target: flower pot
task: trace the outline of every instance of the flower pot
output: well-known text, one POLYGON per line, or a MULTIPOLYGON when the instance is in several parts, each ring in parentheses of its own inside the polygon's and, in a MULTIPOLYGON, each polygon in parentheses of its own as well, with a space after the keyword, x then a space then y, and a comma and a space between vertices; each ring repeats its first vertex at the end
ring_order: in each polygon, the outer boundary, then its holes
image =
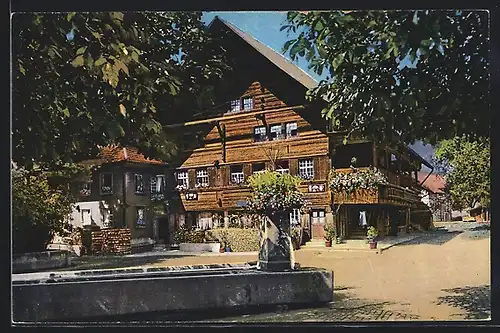
POLYGON ((370 241, 369 246, 370 244, 370 249, 376 249, 377 247, 377 242, 373 241, 370 241))
POLYGON ((332 245, 331 241, 329 240, 327 241, 325 241, 325 246, 327 247, 331 247, 332 245))
POLYGON ((341 244, 342 242, 342 238, 338 237, 338 239, 337 237, 335 241, 336 243, 337 244, 341 244))
POLYGON ((225 252, 231 252, 231 248, 230 247, 226 247, 225 250, 225 252))
POLYGON ((222 246, 219 250, 220 253, 224 253, 225 252, 225 248, 222 248, 222 246))

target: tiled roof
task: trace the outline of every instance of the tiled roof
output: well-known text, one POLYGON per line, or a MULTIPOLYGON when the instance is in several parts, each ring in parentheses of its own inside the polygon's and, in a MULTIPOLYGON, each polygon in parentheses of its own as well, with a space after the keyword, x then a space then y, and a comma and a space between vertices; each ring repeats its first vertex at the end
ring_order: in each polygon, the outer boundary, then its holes
POLYGON ((210 25, 212 25, 217 20, 222 23, 251 46, 283 71, 307 88, 311 89, 317 86, 318 82, 314 80, 311 76, 285 57, 271 48, 256 39, 250 35, 242 31, 228 22, 216 16, 210 25))
MULTIPOLYGON (((425 188, 429 190, 434 193, 444 193, 445 181, 443 177, 443 176, 436 174, 431 174, 425 181, 422 185, 425 188)), ((419 172, 418 175, 418 181, 421 182, 427 177, 428 173, 426 172, 419 172)))
POLYGON ((98 162, 103 163, 109 163, 125 161, 139 163, 150 164, 165 165, 166 163, 162 161, 146 158, 143 154, 139 153, 137 148, 131 147, 126 147, 126 148, 114 145, 110 146, 100 147, 100 152, 98 156, 98 162))

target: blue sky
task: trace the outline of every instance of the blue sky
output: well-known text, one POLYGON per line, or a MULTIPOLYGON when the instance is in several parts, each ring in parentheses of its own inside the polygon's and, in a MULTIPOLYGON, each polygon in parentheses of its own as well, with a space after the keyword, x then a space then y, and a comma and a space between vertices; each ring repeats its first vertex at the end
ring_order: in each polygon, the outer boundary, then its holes
MULTIPOLYGON (((241 30, 252 35, 252 36, 281 54, 282 48, 286 41, 293 38, 293 34, 288 36, 286 31, 280 31, 281 25, 286 19, 286 12, 252 12, 205 12, 202 19, 208 25, 216 15, 234 25, 241 30)), ((421 142, 416 142, 412 148, 429 161, 434 151, 431 146, 425 145, 421 142)), ((307 68, 307 62, 304 58, 300 58, 295 63, 301 68, 312 76, 317 81, 326 78, 326 71, 320 76, 307 68)), ((402 66, 413 66, 407 58, 402 61, 402 66)))

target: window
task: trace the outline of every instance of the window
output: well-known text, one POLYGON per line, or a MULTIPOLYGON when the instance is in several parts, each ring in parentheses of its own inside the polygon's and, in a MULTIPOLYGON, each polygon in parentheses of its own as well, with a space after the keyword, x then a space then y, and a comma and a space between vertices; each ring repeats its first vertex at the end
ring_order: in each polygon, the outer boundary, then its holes
POLYGON ((139 227, 144 227, 146 226, 145 211, 145 207, 136 207, 136 226, 139 227))
POLYGON ((90 196, 91 194, 91 187, 92 183, 90 182, 84 182, 86 183, 81 183, 79 187, 79 191, 80 195, 85 196, 90 196))
POLYGON ((209 185, 209 180, 208 171, 205 169, 201 169, 196 171, 196 187, 208 187, 209 185))
POLYGON ((312 213, 312 223, 315 224, 325 224, 325 211, 323 210, 313 210, 312 213))
POLYGON ((243 100, 243 109, 246 110, 252 110, 254 107, 254 101, 252 97, 244 97, 243 100))
POLYGON ((294 123, 287 123, 286 126, 286 137, 288 138, 297 136, 297 123, 293 122, 294 123))
POLYGON ((255 127, 254 130, 254 141, 259 142, 266 141, 267 137, 266 128, 265 126, 261 126, 259 127, 255 127))
POLYGON ((252 172, 253 174, 258 173, 264 172, 265 170, 265 164, 263 163, 256 163, 252 165, 252 172))
POLYGON ((302 159, 304 160, 299 160, 299 176, 305 179, 310 179, 314 178, 314 164, 313 159, 302 159))
POLYGON ((187 189, 188 187, 188 172, 186 171, 178 171, 177 174, 177 188, 182 188, 187 189))
POLYGON ((300 210, 298 209, 293 209, 291 213, 290 214, 290 224, 291 226, 295 226, 300 225, 300 210))
POLYGON ((230 111, 232 112, 236 112, 241 111, 241 101, 242 100, 238 99, 230 102, 230 111))
POLYGON ((236 184, 240 184, 244 182, 244 177, 243 168, 240 164, 239 166, 231 166, 230 170, 231 174, 230 177, 231 183, 236 184))
POLYGON ((150 182, 150 187, 151 199, 156 200, 163 200, 164 198, 165 187, 166 185, 165 175, 155 175, 157 176, 152 176, 150 182))
POLYGON ((83 225, 91 225, 92 223, 91 209, 81 209, 82 226, 83 225))
POLYGON ((105 173, 101 173, 100 176, 100 193, 101 195, 108 194, 112 194, 113 192, 113 175, 110 171, 105 173))
POLYGON ((134 174, 135 192, 136 193, 140 193, 140 194, 144 193, 144 179, 142 174, 134 174))
POLYGON ((277 125, 272 125, 270 128, 270 136, 271 140, 277 140, 282 139, 283 135, 283 129, 281 124, 277 125))
POLYGON ((283 160, 285 161, 278 161, 276 164, 276 171, 282 174, 288 174, 289 172, 289 165, 288 160, 283 160))
POLYGON ((104 229, 105 228, 111 228, 113 225, 113 218, 114 218, 112 210, 109 207, 108 209, 104 209, 102 219, 104 229))
POLYGON ((150 185, 150 189, 152 194, 163 194, 165 190, 166 181, 165 180, 165 175, 157 175, 151 177, 150 185))

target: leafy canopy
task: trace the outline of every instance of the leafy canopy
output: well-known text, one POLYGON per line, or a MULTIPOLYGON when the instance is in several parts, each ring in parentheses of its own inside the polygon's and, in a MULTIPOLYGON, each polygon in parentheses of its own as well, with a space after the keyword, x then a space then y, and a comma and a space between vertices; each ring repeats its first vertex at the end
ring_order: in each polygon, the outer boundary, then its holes
POLYGON ((474 208, 477 204, 488 205, 490 200, 491 188, 490 143, 488 139, 474 141, 470 141, 463 138, 456 138, 442 141, 437 147, 435 153, 436 161, 441 169, 446 171, 445 177, 446 185, 446 191, 450 194, 452 205, 455 209, 461 210, 467 208, 474 208))
POLYGON ((297 37, 286 42, 283 48, 284 53, 289 51, 290 58, 305 57, 312 69, 320 75, 325 71, 330 75, 306 95, 309 100, 322 99, 327 102, 322 114, 331 121, 335 129, 361 133, 378 142, 395 140, 395 133, 401 137, 397 139, 409 144, 419 139, 432 144, 455 136, 484 137, 489 136, 488 15, 487 11, 445 11, 415 10, 411 11, 289 12, 282 30, 300 32, 297 37), (414 66, 406 66, 410 61, 414 66))
POLYGON ((119 144, 135 146, 148 157, 167 159, 177 151, 173 134, 163 131, 162 124, 186 120, 193 113, 212 104, 213 86, 226 69, 222 50, 207 32, 198 12, 103 12, 99 13, 18 13, 13 16, 13 160, 20 166, 31 168, 33 163, 43 166, 54 167, 97 154, 97 145, 119 144))
POLYGON ((303 194, 298 190, 298 186, 302 180, 301 178, 287 174, 282 174, 277 171, 266 170, 262 172, 254 174, 248 178, 248 183, 254 195, 249 200, 249 209, 260 214, 266 214, 281 211, 288 211, 294 208, 302 208, 305 204, 303 194))

